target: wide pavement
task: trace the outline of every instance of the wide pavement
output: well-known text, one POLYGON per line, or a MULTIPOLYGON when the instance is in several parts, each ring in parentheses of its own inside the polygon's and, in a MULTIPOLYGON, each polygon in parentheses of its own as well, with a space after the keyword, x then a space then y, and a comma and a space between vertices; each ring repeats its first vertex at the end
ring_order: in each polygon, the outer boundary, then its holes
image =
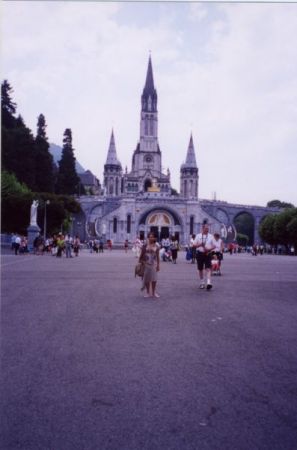
POLYGON ((179 254, 178 264, 162 263, 158 286, 161 299, 143 299, 140 290, 140 280, 134 278, 135 258, 131 251, 127 254, 119 250, 100 255, 90 254, 85 249, 78 258, 60 259, 50 256, 26 256, 2 255, 2 449, 83 450, 235 450, 295 450, 297 446, 297 257, 282 256, 226 255, 223 264, 223 277, 214 277, 214 289, 209 292, 199 290, 195 266, 185 262, 184 253, 179 254))

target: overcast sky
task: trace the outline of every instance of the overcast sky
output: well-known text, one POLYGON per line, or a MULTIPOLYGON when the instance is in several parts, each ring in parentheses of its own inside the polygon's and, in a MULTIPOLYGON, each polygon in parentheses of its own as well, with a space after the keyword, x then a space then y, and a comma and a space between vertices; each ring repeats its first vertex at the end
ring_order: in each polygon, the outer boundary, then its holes
POLYGON ((297 4, 264 3, 141 3, 29 2, 2 2, 2 80, 7 78, 14 90, 14 99, 26 123, 35 133, 37 117, 41 112, 46 116, 49 141, 62 146, 63 131, 68 127, 72 129, 75 154, 79 162, 98 176, 101 181, 112 126, 114 130, 118 156, 123 166, 130 170, 132 155, 139 138, 140 98, 145 81, 149 52, 151 50, 155 84, 158 93, 159 139, 164 170, 170 168, 173 187, 179 190, 179 169, 185 158, 191 131, 193 135, 199 172, 199 198, 212 198, 214 191, 218 199, 235 203, 264 205, 270 200, 275 198, 297 204, 297 4))

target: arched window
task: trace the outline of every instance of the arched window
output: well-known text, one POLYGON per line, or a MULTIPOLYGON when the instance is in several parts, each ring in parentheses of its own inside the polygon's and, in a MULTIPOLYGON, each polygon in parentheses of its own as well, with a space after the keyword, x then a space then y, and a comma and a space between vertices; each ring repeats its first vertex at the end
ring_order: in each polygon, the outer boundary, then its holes
POLYGON ((115 195, 118 196, 119 194, 119 181, 117 177, 116 180, 115 195))
POLYGON ((131 232, 131 216, 129 213, 127 216, 127 233, 130 234, 131 232))
POLYGON ((187 180, 184 180, 184 197, 187 197, 187 180))
POLYGON ((147 114, 145 117, 145 135, 148 135, 148 125, 149 117, 147 114))
POLYGON ((109 194, 112 195, 113 195, 113 184, 111 181, 109 188, 109 194))
POLYGON ((154 121, 153 116, 150 116, 150 133, 148 133, 152 136, 153 135, 154 127, 154 121))
POLYGON ((113 233, 117 233, 117 219, 118 218, 114 217, 113 222, 113 233))
POLYGON ((190 196, 193 196, 194 195, 193 186, 193 180, 190 180, 190 185, 189 192, 190 196))

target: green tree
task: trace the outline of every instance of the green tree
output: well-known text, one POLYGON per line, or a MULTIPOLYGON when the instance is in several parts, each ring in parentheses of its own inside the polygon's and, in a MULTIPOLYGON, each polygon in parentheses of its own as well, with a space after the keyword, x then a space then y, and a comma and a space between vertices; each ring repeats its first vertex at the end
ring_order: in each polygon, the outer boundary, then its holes
POLYGON ((56 190, 58 192, 56 193, 72 195, 78 192, 78 186, 80 182, 79 178, 76 172, 75 163, 74 151, 72 145, 72 134, 71 129, 67 128, 64 133, 63 143, 63 147, 61 159, 59 162, 59 166, 57 184, 56 190))
POLYGON ((25 234, 30 221, 30 208, 32 203, 33 197, 33 193, 19 193, 15 192, 2 198, 1 211, 1 224, 2 232, 16 232, 21 234, 25 234))
POLYGON ((1 223, 3 232, 16 232, 22 234, 26 234, 30 221, 30 210, 33 199, 37 199, 39 202, 37 213, 37 222, 40 228, 43 229, 44 223, 44 215, 45 201, 50 200, 46 210, 47 216, 47 233, 50 234, 60 231, 61 227, 65 220, 69 220, 71 215, 79 213, 81 210, 80 205, 73 197, 44 193, 39 194, 30 192, 12 192, 8 195, 3 196, 2 201, 2 208, 1 223))
POLYGON ((274 231, 274 227, 276 216, 277 215, 269 214, 262 220, 259 226, 259 234, 262 240, 267 243, 271 245, 276 245, 277 243, 275 237, 274 231))
POLYGON ((16 110, 16 104, 12 100, 11 95, 13 91, 7 80, 4 80, 1 86, 1 133, 2 155, 2 167, 7 169, 10 165, 9 159, 14 148, 14 143, 12 130, 16 127, 16 120, 15 116, 16 110))
POLYGON ((11 146, 7 149, 3 149, 3 168, 10 172, 13 172, 21 183, 25 183, 30 189, 34 191, 36 187, 35 180, 35 163, 34 140, 31 130, 25 126, 24 121, 20 115, 16 120, 16 127, 9 132, 11 141, 11 146))
POLYGON ((37 127, 37 133, 35 141, 35 149, 36 157, 35 155, 36 187, 37 192, 53 192, 54 190, 53 158, 49 150, 49 145, 48 140, 46 134, 46 123, 44 115, 40 114, 38 118, 37 127))
POLYGON ((294 208, 294 205, 291 203, 283 202, 279 200, 272 200, 267 203, 267 207, 271 207, 286 208, 294 208))
POLYGON ((245 235, 246 234, 237 233, 236 240, 238 244, 239 245, 244 247, 248 245, 249 240, 249 236, 245 235))
POLYGON ((17 194, 23 194, 30 193, 30 191, 26 185, 22 183, 19 182, 14 174, 9 173, 6 171, 2 171, 1 174, 1 188, 2 198, 6 198, 10 195, 17 194))
POLYGON ((14 116, 16 112, 16 105, 13 101, 11 97, 13 90, 8 81, 4 80, 1 86, 1 108, 2 122, 2 126, 9 129, 10 128, 14 128, 15 124, 15 118, 14 116))
POLYGON ((36 188, 35 179, 35 166, 34 139, 31 130, 25 126, 25 124, 21 116, 15 117, 16 111, 16 105, 12 100, 11 95, 13 91, 7 80, 4 80, 1 87, 1 98, 2 102, 1 106, 2 118, 1 128, 2 146, 2 165, 3 169, 15 174, 17 178, 21 183, 25 183, 29 188, 33 190, 36 188))
POLYGON ((276 216, 273 228, 274 232, 274 236, 276 243, 284 245, 288 245, 292 243, 291 239, 292 237, 288 231, 288 226, 291 221, 296 217, 297 217, 297 208, 288 208, 281 213, 276 216))

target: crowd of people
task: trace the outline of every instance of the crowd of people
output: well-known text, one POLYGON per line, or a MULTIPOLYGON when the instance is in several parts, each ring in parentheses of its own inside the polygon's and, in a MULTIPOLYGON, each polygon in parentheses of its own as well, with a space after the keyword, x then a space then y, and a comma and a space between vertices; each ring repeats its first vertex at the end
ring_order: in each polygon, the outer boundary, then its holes
POLYGON ((11 237, 11 248, 15 255, 22 254, 27 254, 29 253, 28 244, 28 240, 26 236, 22 236, 17 234, 13 234, 11 237))
MULTIPOLYGON (((73 237, 68 234, 63 234, 61 233, 55 234, 51 237, 45 239, 39 232, 33 242, 33 254, 38 255, 51 254, 52 256, 61 257, 65 255, 66 258, 70 258, 74 256, 78 256, 81 246, 80 240, 78 236, 73 237)), ((14 251, 15 255, 22 254, 29 254, 28 242, 28 238, 25 236, 21 236, 13 234, 11 238, 11 249, 14 251)))

